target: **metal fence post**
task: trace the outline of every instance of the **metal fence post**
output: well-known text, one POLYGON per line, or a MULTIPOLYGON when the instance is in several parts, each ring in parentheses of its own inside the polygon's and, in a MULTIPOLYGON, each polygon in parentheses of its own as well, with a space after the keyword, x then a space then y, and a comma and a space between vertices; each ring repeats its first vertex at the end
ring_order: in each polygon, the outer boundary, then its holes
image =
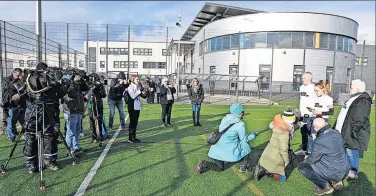
POLYGON ((62 60, 61 55, 61 44, 59 44, 58 47, 58 63, 60 69, 61 67, 62 60))
MULTIPOLYGON (((238 67, 237 71, 236 86, 236 103, 238 103, 239 91, 238 93, 239 89, 238 91, 239 78, 240 64, 240 45, 239 43, 238 58, 238 63, 237 61, 238 67)), ((240 37, 241 32, 239 30, 239 39, 240 37)))
POLYGON ((336 65, 335 67, 336 61, 336 51, 334 51, 333 56, 333 67, 332 80, 332 84, 329 85, 331 85, 330 89, 331 87, 331 97, 335 98, 334 97, 334 91, 335 77, 335 73, 336 65))
POLYGON ((273 77, 273 73, 274 57, 274 53, 275 37, 273 40, 272 51, 271 66, 270 70, 269 73, 270 71, 269 87, 269 99, 271 105, 272 103, 272 91, 273 77))
POLYGON ((0 83, 2 82, 3 74, 3 69, 4 65, 3 67, 2 51, 2 24, 0 24, 0 83))
POLYGON ((42 60, 42 13, 41 0, 38 0, 36 6, 36 12, 37 10, 36 17, 36 27, 37 45, 37 60, 36 64, 40 63, 42 60))
POLYGON ((168 53, 169 55, 168 48, 168 27, 166 27, 166 71, 165 75, 167 75, 167 73, 168 67, 167 69, 168 65, 167 67, 168 63, 168 53))
POLYGON ((66 46, 67 50, 67 58, 68 68, 70 66, 69 55, 69 24, 68 22, 66 27, 67 31, 67 48, 66 46))
POLYGON ((89 72, 89 60, 88 55, 89 55, 88 51, 89 51, 88 47, 89 35, 89 25, 87 22, 86 27, 86 48, 85 61, 86 71, 89 72))
POLYGON ((3 21, 4 35, 4 55, 5 71, 5 76, 8 75, 8 71, 7 56, 7 46, 6 31, 6 23, 7 22, 3 21))
POLYGON ((361 72, 360 79, 363 80, 363 67, 364 63, 363 65, 364 59, 365 49, 365 45, 366 43, 364 39, 363 44, 362 50, 363 48, 361 59, 362 63, 361 61, 361 72))
POLYGON ((77 67, 77 52, 78 51, 74 50, 74 66, 77 67))
POLYGON ((108 81, 108 24, 106 24, 106 78, 108 81))
POLYGON ((130 28, 131 28, 129 24, 128 26, 128 61, 127 72, 127 76, 128 80, 130 76, 129 77, 130 67, 130 55, 131 51, 130 46, 130 28))
POLYGON ((45 37, 44 42, 45 42, 44 45, 44 60, 46 64, 47 62, 47 36, 46 21, 44 24, 44 39, 45 37))

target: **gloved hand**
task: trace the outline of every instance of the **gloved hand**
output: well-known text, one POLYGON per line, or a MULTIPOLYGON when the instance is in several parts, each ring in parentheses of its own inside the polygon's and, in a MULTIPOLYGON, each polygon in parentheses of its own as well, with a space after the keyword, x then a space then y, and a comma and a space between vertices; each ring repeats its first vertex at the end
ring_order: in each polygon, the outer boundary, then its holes
POLYGON ((13 95, 11 100, 16 101, 20 99, 20 95, 18 94, 14 94, 16 95, 13 95))
POLYGON ((77 74, 74 78, 74 82, 78 83, 81 79, 82 78, 78 75, 77 74))

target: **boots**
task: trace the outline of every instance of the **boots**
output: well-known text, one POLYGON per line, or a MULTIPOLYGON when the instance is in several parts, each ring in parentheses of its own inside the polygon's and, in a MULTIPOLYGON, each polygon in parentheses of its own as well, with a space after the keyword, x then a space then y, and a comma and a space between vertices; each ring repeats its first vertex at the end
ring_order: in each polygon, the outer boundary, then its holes
POLYGON ((200 161, 202 160, 198 161, 198 162, 195 169, 198 174, 201 174, 205 172, 210 170, 207 165, 207 162, 204 160, 200 161))
POLYGON ((198 126, 202 126, 200 123, 200 111, 197 111, 196 118, 196 125, 198 126))
POLYGON ((196 112, 194 111, 192 111, 193 125, 194 126, 198 125, 196 123, 196 112))
POLYGON ((140 140, 136 138, 136 130, 132 129, 129 129, 129 137, 128 142, 133 143, 139 143, 140 141, 140 140))
POLYGON ((136 138, 136 130, 133 130, 133 142, 135 143, 137 143, 142 142, 140 140, 136 138))
POLYGON ((254 174, 254 178, 257 182, 258 181, 264 176, 268 173, 267 172, 263 167, 258 164, 257 164, 255 168, 254 174))

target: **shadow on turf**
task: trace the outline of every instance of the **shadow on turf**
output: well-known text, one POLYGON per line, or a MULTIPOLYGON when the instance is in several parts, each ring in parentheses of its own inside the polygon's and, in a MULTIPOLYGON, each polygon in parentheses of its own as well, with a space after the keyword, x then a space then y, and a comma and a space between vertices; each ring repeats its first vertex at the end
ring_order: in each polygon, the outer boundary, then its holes
POLYGON ((348 181, 348 185, 346 186, 341 190, 334 192, 333 195, 338 196, 346 196, 365 195, 375 195, 376 191, 376 190, 372 184, 369 180, 367 176, 362 172, 361 171, 358 175, 358 179, 356 180, 350 180, 348 181))

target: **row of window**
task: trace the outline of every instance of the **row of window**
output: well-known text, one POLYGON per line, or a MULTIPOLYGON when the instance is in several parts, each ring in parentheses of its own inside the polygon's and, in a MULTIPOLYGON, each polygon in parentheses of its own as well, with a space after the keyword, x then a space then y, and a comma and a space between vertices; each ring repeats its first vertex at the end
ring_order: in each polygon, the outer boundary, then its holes
POLYGON ((367 66, 368 64, 368 57, 356 57, 356 60, 355 65, 358 66, 367 66))
MULTIPOLYGON (((166 67, 166 62, 143 62, 143 68, 148 69, 165 69, 166 67)), ((128 61, 114 61, 113 64, 113 68, 128 68, 128 61)), ((130 64, 129 68, 138 68, 138 62, 136 61, 130 61, 129 64, 130 64)), ((106 68, 105 61, 100 61, 100 68, 106 68)))
POLYGON ((150 69, 165 69, 166 67, 166 62, 143 62, 143 68, 150 69))
MULTIPOLYGON (((128 48, 107 48, 108 55, 129 55, 129 53, 128 48)), ((146 48, 134 48, 133 51, 133 55, 146 56, 152 56, 152 49, 146 48)), ((168 53, 167 53, 167 49, 162 49, 162 56, 171 56, 171 51, 168 51, 168 53)), ((100 54, 102 55, 106 55, 106 49, 105 47, 101 47, 100 50, 100 54)), ((89 50, 90 52, 90 47, 89 50)))
POLYGON ((338 35, 324 33, 302 32, 264 32, 260 33, 244 33, 228 35, 217 37, 211 38, 200 43, 199 54, 200 56, 205 53, 227 50, 235 49, 239 49, 239 46, 242 49, 265 48, 273 47, 278 48, 313 48, 330 50, 335 51, 341 51, 346 52, 355 53, 355 40, 351 38, 338 35))
MULTIPOLYGON (((107 48, 107 51, 109 55, 127 55, 129 54, 128 49, 129 48, 107 48)), ((100 54, 102 55, 106 55, 106 49, 105 47, 101 47, 100 50, 100 54)))

